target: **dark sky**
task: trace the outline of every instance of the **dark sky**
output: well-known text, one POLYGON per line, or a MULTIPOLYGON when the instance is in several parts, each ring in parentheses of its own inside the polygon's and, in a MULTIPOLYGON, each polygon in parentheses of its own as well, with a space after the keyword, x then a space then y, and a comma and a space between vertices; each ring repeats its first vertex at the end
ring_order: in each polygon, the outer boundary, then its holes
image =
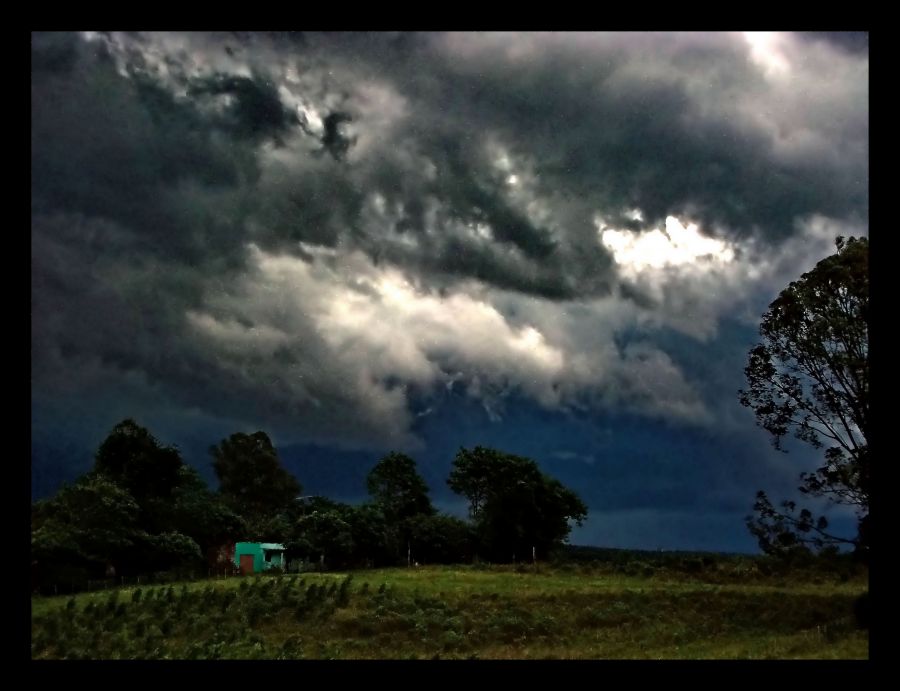
POLYGON ((132 416, 213 480, 206 448, 232 432, 266 430, 306 490, 349 501, 363 499, 365 474, 385 451, 402 449, 417 459, 439 508, 462 515, 465 506, 444 484, 456 449, 478 443, 529 456, 585 498, 591 517, 572 542, 616 547, 755 551, 743 522, 758 488, 784 498, 817 454, 800 446, 778 453, 736 398, 760 316, 781 289, 834 250, 835 235, 868 235, 868 37, 858 34, 625 33, 427 34, 94 33, 33 35, 31 75, 32 497, 46 496, 90 467, 95 449, 117 421, 132 416))

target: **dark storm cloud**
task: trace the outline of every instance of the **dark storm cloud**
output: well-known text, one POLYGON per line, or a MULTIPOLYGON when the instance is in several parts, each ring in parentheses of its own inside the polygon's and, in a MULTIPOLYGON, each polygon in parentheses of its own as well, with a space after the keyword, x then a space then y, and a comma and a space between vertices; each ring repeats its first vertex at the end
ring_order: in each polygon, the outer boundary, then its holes
POLYGON ((65 73, 76 63, 82 42, 76 35, 69 33, 37 33, 32 35, 32 49, 31 64, 32 72, 50 72, 65 73))
MULTIPOLYGON (((241 223, 241 182, 253 180, 257 174, 253 149, 221 138, 196 109, 179 101, 147 77, 123 78, 102 49, 78 45, 78 57, 65 72, 34 72, 32 82, 32 214, 63 212, 119 223, 134 241, 128 251, 131 259, 143 253, 167 257, 179 262, 202 262, 211 258, 208 243, 214 237, 217 259, 236 251, 243 241, 241 223)), ((118 252, 115 246, 98 248, 105 254, 118 252)), ((45 51, 36 45, 32 52, 39 56, 45 51)))
MULTIPOLYGON (((375 141, 343 170, 305 170, 271 192, 281 198, 289 185, 299 203, 286 208, 280 219, 267 215, 275 242, 284 226, 293 239, 299 227, 314 237, 334 214, 344 233, 371 239, 358 223, 359 195, 377 192, 405 207, 393 235, 423 231, 424 200, 433 197, 452 218, 490 226, 494 243, 512 243, 537 274, 549 260, 561 295, 601 293, 609 287, 590 279, 607 258, 597 245, 592 218, 598 211, 612 224, 634 223, 622 214, 640 207, 648 224, 682 212, 707 223, 706 232, 766 233, 776 237, 794 232, 796 219, 814 213, 835 217, 867 215, 867 187, 847 180, 866 176, 865 122, 835 114, 856 154, 825 162, 814 150, 783 156, 776 149, 778 142, 815 128, 818 108, 830 104, 811 100, 807 123, 790 113, 772 123, 780 129, 779 140, 758 123, 721 105, 736 98, 759 99, 761 112, 780 108, 778 87, 770 87, 738 38, 654 35, 483 37, 464 35, 315 35, 301 41, 252 34, 235 36, 183 36, 184 48, 165 54, 166 80, 148 66, 152 38, 118 40, 130 79, 118 76, 100 41, 73 49, 72 38, 35 39, 34 63, 71 64, 73 51, 94 54, 70 85, 36 76, 33 94, 36 196, 53 197, 57 204, 69 201, 84 213, 127 218, 159 232, 179 227, 178 211, 159 203, 160 189, 187 178, 206 186, 250 186, 263 207, 269 190, 258 183, 259 153, 242 140, 302 132, 297 115, 280 99, 278 85, 322 107, 320 143, 336 160, 347 157, 361 133, 375 141), (550 229, 511 205, 504 182, 484 148, 489 136, 534 166, 534 197, 545 200, 557 227, 550 229), (397 128, 385 130, 361 104, 361 87, 377 76, 406 108, 397 128), (253 76, 224 73, 212 53, 226 54, 225 45, 242 47, 253 76), (307 176, 325 174, 345 180, 327 195, 303 190, 307 176), (299 86, 282 81, 285 64, 302 72, 299 86), (189 56, 200 56, 208 74, 195 75, 189 56), (415 166, 425 161, 438 171, 427 180, 415 166), (188 98, 172 95, 181 83, 188 98), (564 273, 575 287, 565 289, 564 273), (523 56, 511 55, 522 44, 523 56)), ((425 247, 425 254, 451 257, 450 273, 458 273, 465 254, 452 239, 446 248, 425 247)), ((490 281, 490 253, 474 252, 473 274, 490 281)), ((823 143, 841 153, 840 128, 823 133, 823 143)), ((783 88, 791 91, 811 87, 804 72, 783 88)), ((368 245, 392 246, 390 234, 368 245)), ((198 237, 177 229, 172 238, 198 237)), ((224 229, 210 228, 220 243, 224 229)))
POLYGON ((259 138, 267 136, 274 137, 278 142, 278 136, 287 130, 291 124, 296 124, 296 116, 285 108, 271 82, 262 77, 253 78, 218 74, 193 80, 188 88, 188 95, 194 97, 207 95, 232 97, 221 113, 221 125, 240 137, 259 138))
MULTIPOLYGON (((553 392, 603 378, 620 392, 596 394, 596 401, 665 400, 658 410, 697 408, 668 358, 645 345, 595 364, 577 361, 583 348, 606 352, 569 317, 543 304, 614 298, 646 313, 670 307, 670 296, 653 298, 627 281, 597 236, 596 215, 617 228, 646 229, 673 213, 704 222, 703 232, 739 240, 758 237, 777 248, 796 234, 798 222, 811 215, 867 220, 866 54, 833 49, 831 42, 785 37, 790 76, 768 75, 740 36, 618 35, 335 34, 273 35, 247 34, 34 35, 32 43, 32 368, 37 389, 76 388, 94 373, 140 373, 147 387, 164 389, 177 405, 209 409, 227 418, 269 420, 332 438, 355 435, 355 442, 404 438, 412 418, 389 370, 414 361, 406 374, 420 387, 477 370, 466 384, 483 395, 492 380, 511 380, 553 403, 553 392), (468 332, 435 315, 443 309, 493 330, 494 342, 472 351, 468 332), (473 280, 514 294, 500 310, 491 292, 449 302, 473 280), (336 323, 336 305, 349 304, 360 294, 370 301, 358 322, 336 323), (416 335, 408 342, 376 329, 401 312, 395 331, 416 335), (416 289, 399 288, 390 271, 400 269, 416 289), (643 390, 634 382, 659 381, 665 392, 643 390), (386 306, 392 290, 413 306, 386 306), (513 370, 518 361, 543 370, 533 375, 513 370), (530 321, 544 324, 537 336, 523 329, 530 321), (824 64, 834 68, 825 81, 817 72, 824 64)), ((628 319, 584 327, 584 331, 613 331, 628 319)))
POLYGON ((802 37, 812 40, 822 40, 849 52, 859 54, 867 54, 869 49, 869 33, 866 31, 843 31, 841 32, 798 32, 802 37))
MULTIPOLYGON (((780 156, 773 133, 743 113, 729 109, 730 101, 755 101, 762 113, 783 110, 780 91, 790 94, 815 87, 816 74, 799 71, 782 85, 772 84, 749 57, 750 49, 739 37, 658 35, 481 37, 465 34, 410 38, 398 45, 397 38, 379 35, 336 39, 317 37, 317 45, 334 60, 372 66, 363 76, 388 70, 399 91, 411 99, 414 111, 407 129, 447 127, 449 139, 477 142, 488 131, 507 136, 511 145, 536 158, 543 192, 561 194, 574 214, 581 210, 579 200, 614 215, 621 209, 640 207, 649 220, 660 220, 670 213, 692 212, 696 218, 744 233, 761 231, 776 237, 792 233, 796 217, 815 212, 831 215, 866 214, 865 187, 846 184, 850 175, 865 174, 866 152, 822 168, 815 152, 789 158, 780 156)), ((817 126, 830 104, 815 97, 806 103, 806 112, 773 117, 779 139, 787 140, 817 126)), ((841 135, 855 144, 865 144, 865 120, 843 118, 844 131, 828 132, 825 144, 841 149, 841 135)), ((485 169, 469 159, 464 167, 467 176, 485 169)), ((442 169, 451 184, 462 182, 450 167, 442 169)), ((582 228, 567 228, 568 235, 577 235, 582 228)), ((850 80, 850 74, 830 77, 850 80)))
POLYGON ((342 123, 349 122, 353 119, 349 114, 338 112, 331 112, 323 119, 324 132, 322 138, 323 147, 337 160, 342 160, 355 140, 344 135, 341 130, 342 123))

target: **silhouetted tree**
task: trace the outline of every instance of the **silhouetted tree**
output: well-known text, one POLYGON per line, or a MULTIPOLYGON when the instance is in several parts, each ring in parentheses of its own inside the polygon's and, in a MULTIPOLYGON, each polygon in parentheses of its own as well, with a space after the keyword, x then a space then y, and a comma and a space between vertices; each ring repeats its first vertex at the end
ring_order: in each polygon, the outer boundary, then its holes
POLYGON ((144 573, 148 572, 169 571, 184 572, 178 575, 189 576, 198 573, 202 573, 204 562, 200 547, 194 539, 187 535, 174 531, 168 531, 156 534, 143 534, 137 539, 132 571, 144 573))
POLYGON ((458 564, 472 561, 474 538, 472 526, 460 519, 452 516, 438 514, 429 516, 421 516, 409 521, 409 539, 411 547, 412 557, 415 561, 425 564, 458 564))
POLYGON ((756 517, 748 517, 748 526, 764 551, 774 553, 846 543, 854 544, 860 553, 866 553, 869 545, 867 523, 870 496, 868 323, 869 315, 868 240, 836 238, 837 252, 790 284, 769 307, 760 324, 761 343, 752 348, 745 372, 750 388, 739 392, 741 403, 754 410, 758 424, 772 434, 774 446, 782 451, 782 439, 789 433, 816 448, 825 448, 823 465, 814 472, 801 474, 800 492, 855 508, 859 520, 857 536, 851 539, 832 534, 824 517, 816 519, 807 508, 797 513, 794 501, 785 501, 777 510, 762 491, 757 494, 756 517))
POLYGON ((392 452, 382 458, 370 472, 367 478, 367 488, 376 505, 381 508, 387 520, 391 523, 396 523, 409 517, 421 515, 433 515, 435 511, 428 496, 428 488, 423 478, 418 474, 415 461, 411 458, 400 453, 392 452))
POLYGON ((416 464, 413 459, 403 454, 392 452, 381 459, 370 472, 367 478, 367 487, 374 504, 383 514, 386 528, 385 545, 394 562, 405 560, 408 553, 410 534, 410 523, 421 517, 434 515, 435 511, 428 496, 428 488, 424 480, 417 471, 416 464))
POLYGON ((578 496, 556 480, 542 473, 533 460, 487 448, 477 447, 471 450, 461 448, 454 461, 448 484, 453 491, 467 497, 470 502, 469 512, 475 526, 480 554, 496 561, 510 561, 515 557, 523 560, 530 559, 533 547, 542 558, 554 547, 565 541, 571 529, 570 520, 580 525, 587 515, 587 508, 578 496))
POLYGON ((209 450, 214 459, 213 466, 220 483, 219 490, 230 506, 249 522, 271 519, 287 509, 302 491, 300 483, 282 466, 276 450, 265 432, 259 431, 251 435, 240 433, 233 434, 209 450))
POLYGON ((210 550, 242 531, 242 520, 210 491, 194 469, 184 464, 177 449, 161 445, 151 433, 129 418, 115 426, 98 450, 94 469, 69 487, 64 487, 55 497, 35 503, 32 514, 32 556, 41 566, 41 576, 45 581, 53 571, 57 580, 83 583, 89 577, 99 577, 113 569, 119 576, 174 569, 190 570, 200 567, 202 550, 210 550), (69 572, 69 579, 62 577, 60 569, 69 572))
POLYGON ((342 568, 353 564, 355 547, 352 526, 341 509, 328 509, 312 512, 298 519, 295 528, 295 538, 286 545, 291 556, 299 555, 314 563, 319 563, 321 558, 329 568, 342 568))
POLYGON ((360 566, 380 566, 391 565, 396 562, 397 546, 397 540, 395 532, 389 527, 380 508, 371 504, 350 507, 344 514, 345 518, 350 525, 354 544, 354 563, 360 566))
POLYGON ((97 474, 88 474, 70 486, 64 486, 54 497, 36 502, 32 507, 31 558, 37 562, 41 581, 48 585, 64 580, 66 571, 70 580, 84 582, 89 578, 102 578, 107 567, 121 568, 124 562, 128 561, 137 541, 145 534, 138 525, 139 507, 131 495, 120 486, 97 474))
POLYGON ((183 463, 177 448, 163 445, 146 429, 131 419, 126 419, 116 425, 100 446, 95 457, 95 471, 124 488, 144 510, 152 513, 155 507, 151 506, 157 500, 166 501, 178 484, 183 463))
POLYGON ((166 529, 189 536, 199 545, 200 549, 209 559, 213 559, 218 548, 227 543, 237 541, 247 532, 247 526, 241 517, 226 503, 222 497, 212 492, 196 470, 185 464, 180 471, 179 483, 173 493, 171 509, 171 520, 166 529))

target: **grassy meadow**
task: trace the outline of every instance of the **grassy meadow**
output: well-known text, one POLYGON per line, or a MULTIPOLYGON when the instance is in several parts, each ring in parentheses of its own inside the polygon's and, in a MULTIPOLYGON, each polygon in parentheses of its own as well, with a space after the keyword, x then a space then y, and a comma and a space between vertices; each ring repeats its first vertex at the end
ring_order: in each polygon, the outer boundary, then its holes
POLYGON ((528 659, 735 659, 760 658, 867 659, 868 632, 857 628, 852 604, 868 587, 867 574, 860 569, 838 572, 759 569, 755 561, 739 559, 699 566, 691 571, 646 563, 511 567, 443 566, 232 578, 32 599, 32 657, 38 659, 431 659, 435 658, 528 659))

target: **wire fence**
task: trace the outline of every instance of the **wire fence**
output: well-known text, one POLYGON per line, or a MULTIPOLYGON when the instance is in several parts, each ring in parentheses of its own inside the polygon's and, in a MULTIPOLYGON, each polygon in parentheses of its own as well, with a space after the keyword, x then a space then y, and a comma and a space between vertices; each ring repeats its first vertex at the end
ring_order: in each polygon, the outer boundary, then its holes
MULTIPOLYGON (((179 582, 191 582, 209 580, 220 580, 239 577, 243 575, 239 567, 233 564, 221 564, 203 569, 187 569, 149 573, 132 576, 110 576, 103 578, 83 578, 64 580, 51 584, 33 585, 32 596, 50 596, 67 595, 84 592, 94 592, 118 588, 163 585, 179 582)), ((288 562, 286 569, 273 568, 247 575, 259 576, 264 574, 277 576, 286 573, 295 574, 299 573, 325 571, 326 567, 322 560, 293 559, 288 562)))
POLYGON ((190 582, 206 580, 219 580, 240 577, 241 573, 237 566, 218 565, 214 568, 160 572, 129 576, 112 576, 101 578, 71 580, 50 584, 43 584, 32 587, 32 596, 49 596, 66 595, 84 592, 92 592, 120 588, 171 584, 177 582, 190 582))

